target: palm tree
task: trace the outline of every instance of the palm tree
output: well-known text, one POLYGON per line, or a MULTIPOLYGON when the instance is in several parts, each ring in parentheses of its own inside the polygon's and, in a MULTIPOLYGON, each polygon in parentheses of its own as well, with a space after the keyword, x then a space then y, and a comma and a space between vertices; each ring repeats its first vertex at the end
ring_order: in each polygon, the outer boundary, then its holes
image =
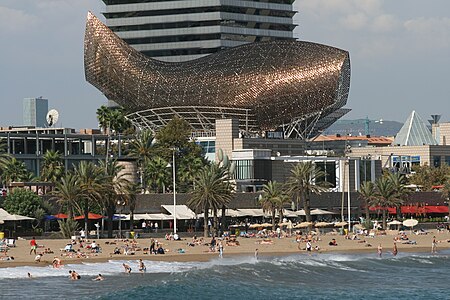
POLYGON ((126 199, 125 199, 130 211, 130 230, 132 231, 134 227, 133 228, 134 218, 134 213, 136 206, 136 196, 140 191, 140 185, 136 183, 132 183, 128 185, 127 184, 125 191, 126 194, 128 195, 126 199))
POLYGON ((153 187, 156 193, 162 192, 165 193, 165 189, 166 185, 170 180, 170 169, 167 167, 169 163, 160 157, 155 157, 146 163, 146 167, 144 171, 145 176, 147 185, 151 188, 153 187))
POLYGON ((76 205, 77 209, 84 214, 85 227, 85 231, 88 232, 88 216, 90 208, 95 204, 99 203, 105 192, 105 188, 104 179, 106 175, 103 171, 93 163, 85 161, 81 161, 79 165, 75 167, 74 171, 78 179, 80 190, 80 201, 76 205))
POLYGON ((20 161, 13 157, 8 157, 10 158, 6 159, 2 174, 3 180, 7 185, 12 182, 18 181, 22 181, 26 180, 30 178, 30 172, 28 171, 24 162, 20 161))
POLYGON ((265 185, 263 187, 263 193, 260 198, 259 202, 264 212, 269 212, 272 217, 272 230, 275 231, 275 218, 276 212, 280 205, 283 191, 282 190, 282 185, 275 181, 270 181, 265 185))
POLYGON ((193 155, 191 152, 189 155, 183 156, 179 164, 179 168, 177 174, 181 184, 182 183, 186 187, 189 187, 192 183, 194 190, 195 188, 194 180, 196 175, 206 163, 201 157, 193 155))
POLYGON ((102 130, 104 134, 107 134, 110 127, 111 121, 111 109, 106 106, 102 105, 101 107, 97 109, 97 118, 99 122, 99 125, 102 130))
POLYGON ((442 197, 443 198, 447 201, 448 208, 449 212, 448 215, 450 218, 450 174, 446 177, 448 178, 446 183, 444 185, 443 189, 441 189, 442 197))
POLYGON ((108 237, 111 238, 113 234, 113 218, 116 208, 116 204, 121 203, 125 204, 128 195, 127 192, 127 186, 131 184, 126 177, 130 174, 120 172, 125 168, 123 166, 118 164, 116 160, 110 160, 108 161, 100 161, 99 168, 103 171, 105 175, 102 184, 102 188, 105 192, 101 200, 102 205, 106 210, 108 217, 108 237))
POLYGON ((61 177, 64 171, 64 167, 60 153, 58 151, 48 150, 43 157, 43 161, 41 169, 41 180, 51 182, 56 183, 61 177))
POLYGON ((304 207, 307 222, 311 222, 310 204, 310 200, 311 194, 319 194, 328 190, 323 186, 327 184, 326 182, 319 185, 315 184, 316 179, 325 177, 325 172, 316 168, 312 162, 301 162, 294 166, 294 167, 291 171, 291 175, 288 180, 286 184, 287 189, 289 193, 297 198, 297 203, 302 202, 304 207))
POLYGON ((386 218, 387 216, 386 211, 388 207, 396 207, 402 204, 403 200, 400 197, 391 181, 386 177, 381 177, 376 180, 375 185, 376 189, 375 196, 370 202, 370 206, 381 207, 382 209, 383 223, 383 228, 385 229, 387 224, 386 223, 386 218))
POLYGON ((52 198, 57 200, 57 201, 61 206, 66 207, 68 215, 68 219, 72 219, 74 209, 76 206, 80 198, 80 186, 78 182, 78 178, 72 173, 68 173, 60 179, 62 181, 57 181, 55 190, 51 192, 52 198))
POLYGON ((10 156, 7 152, 8 146, 6 142, 6 139, 0 139, 0 170, 3 170, 10 156))
POLYGON ((358 192, 359 193, 359 197, 364 200, 365 205, 365 209, 366 221, 370 220, 370 215, 369 208, 370 204, 369 204, 373 199, 375 196, 375 186, 373 182, 369 181, 364 181, 360 186, 360 188, 358 192))
POLYGON ((286 205, 291 203, 292 201, 291 197, 289 195, 285 194, 285 191, 283 191, 279 198, 277 202, 277 210, 279 214, 279 221, 282 222, 284 215, 284 209, 286 205))
MULTIPOLYGON (((393 186, 394 190, 396 190, 398 197, 404 201, 401 202, 405 201, 409 193, 409 190, 405 187, 407 182, 407 178, 403 174, 397 173, 388 173, 387 177, 393 186)), ((401 203, 400 203, 396 206, 397 218, 401 218, 401 203)))
POLYGON ((153 155, 153 140, 154 142, 153 133, 149 130, 144 130, 137 134, 130 144, 130 151, 128 155, 136 160, 139 171, 141 177, 142 191, 145 191, 146 187, 145 186, 146 179, 144 178, 145 176, 146 162, 150 161, 153 155))
POLYGON ((204 211, 204 236, 208 237, 208 220, 209 208, 216 211, 224 205, 227 205, 231 200, 233 196, 232 191, 233 191, 233 187, 229 180, 229 176, 227 168, 218 166, 217 164, 212 164, 202 168, 195 180, 196 184, 196 189, 191 192, 191 198, 188 200, 187 205, 197 211, 204 211))

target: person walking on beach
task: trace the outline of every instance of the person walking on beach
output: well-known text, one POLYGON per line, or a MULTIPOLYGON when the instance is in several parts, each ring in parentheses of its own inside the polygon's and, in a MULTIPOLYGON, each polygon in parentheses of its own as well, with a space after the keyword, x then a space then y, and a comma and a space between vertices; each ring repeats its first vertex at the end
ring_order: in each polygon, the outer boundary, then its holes
POLYGON ((394 241, 393 251, 392 253, 394 257, 395 256, 398 254, 398 251, 396 243, 394 241))
POLYGON ((382 248, 383 250, 381 243, 380 243, 377 249, 378 256, 381 258, 382 256, 382 248))
POLYGON ((33 251, 35 256, 37 253, 36 254, 37 247, 37 243, 35 239, 35 238, 34 236, 30 242, 31 249, 30 250, 30 255, 31 255, 33 251))
POLYGON ((437 243, 436 238, 434 235, 433 237, 431 251, 432 254, 436 254, 437 252, 437 243))

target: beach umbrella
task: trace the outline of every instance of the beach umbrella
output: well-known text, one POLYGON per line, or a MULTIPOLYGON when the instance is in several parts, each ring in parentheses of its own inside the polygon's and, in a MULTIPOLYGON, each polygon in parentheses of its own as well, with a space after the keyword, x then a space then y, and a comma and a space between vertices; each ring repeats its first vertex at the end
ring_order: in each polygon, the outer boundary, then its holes
POLYGON ((278 224, 280 226, 288 226, 289 224, 289 222, 283 222, 278 224))
MULTIPOLYGON (((88 219, 90 220, 94 220, 103 218, 103 216, 101 215, 89 212, 88 215, 88 219)), ((82 216, 77 216, 73 219, 78 220, 82 220, 84 219, 84 215, 82 216)))
POLYGON ((324 222, 319 222, 313 225, 316 227, 326 227, 332 225, 332 223, 324 222))
POLYGON ((58 219, 67 219, 68 217, 68 215, 67 214, 59 213, 55 215, 52 215, 58 219))
POLYGON ((269 223, 264 223, 259 226, 264 227, 270 227, 273 225, 269 223))
POLYGON ((294 228, 298 229, 301 228, 306 228, 311 225, 313 224, 310 222, 303 222, 301 223, 300 223, 294 226, 294 228))
POLYGON ((262 227, 261 224, 252 224, 248 227, 252 229, 262 227))
POLYGON ((336 227, 342 227, 347 225, 348 223, 344 221, 340 221, 342 222, 338 222, 333 225, 336 227))
POLYGON ((410 228, 412 232, 412 228, 418 224, 418 220, 412 219, 408 219, 404 221, 403 222, 402 224, 407 227, 411 227, 410 228))

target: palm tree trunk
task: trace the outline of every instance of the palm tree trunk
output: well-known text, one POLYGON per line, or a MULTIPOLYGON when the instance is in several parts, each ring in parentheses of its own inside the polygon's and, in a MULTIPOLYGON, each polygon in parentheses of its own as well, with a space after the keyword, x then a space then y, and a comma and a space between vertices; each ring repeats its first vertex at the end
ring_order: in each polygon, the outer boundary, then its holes
POLYGON ((213 232, 214 232, 214 236, 218 236, 217 232, 218 230, 218 221, 217 212, 217 208, 214 208, 213 213, 214 217, 213 222, 214 227, 213 232))
MULTIPOLYGON (((308 194, 306 193, 304 193, 304 208, 305 212, 306 222, 311 222, 310 202, 310 199, 308 194)), ((312 231, 312 225, 308 225, 309 231, 312 231)))
POLYGON ((275 231, 275 219, 276 211, 275 207, 272 207, 272 212, 271 210, 272 214, 272 231, 275 231))
POLYGON ((225 231, 226 225, 225 223, 226 219, 225 213, 226 215, 226 208, 224 204, 222 207, 221 227, 221 229, 222 235, 225 231))
POLYGON ((88 227, 89 215, 88 217, 89 209, 89 203, 88 199, 85 199, 84 208, 84 213, 85 229, 86 236, 88 239, 89 235, 88 227))
POLYGON ((370 218, 369 203, 367 199, 364 199, 365 205, 365 211, 366 221, 370 220, 370 218))
POLYGON ((384 208, 383 207, 382 218, 383 229, 386 229, 387 226, 386 221, 386 215, 387 207, 386 209, 384 208))
POLYGON ((209 207, 206 206, 204 211, 204 237, 207 238, 208 238, 209 233, 208 228, 208 213, 209 207))
POLYGON ((133 231, 134 227, 134 210, 130 210, 130 231, 133 231))
POLYGON ((113 204, 109 204, 107 208, 107 214, 108 218, 107 225, 108 230, 107 233, 108 238, 112 238, 113 236, 113 218, 115 210, 115 205, 113 204))

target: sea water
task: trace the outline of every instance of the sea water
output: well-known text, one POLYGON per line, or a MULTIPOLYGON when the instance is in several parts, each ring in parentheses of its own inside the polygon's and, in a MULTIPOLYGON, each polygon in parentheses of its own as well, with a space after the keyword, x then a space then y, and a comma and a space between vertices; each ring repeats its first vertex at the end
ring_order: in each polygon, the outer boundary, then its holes
POLYGON ((400 253, 395 257, 388 253, 380 258, 375 254, 314 254, 310 256, 301 254, 281 257, 261 257, 257 260, 251 256, 232 257, 203 262, 167 262, 145 261, 147 268, 145 275, 138 272, 138 262, 134 260, 119 261, 113 260, 106 263, 89 263, 66 265, 60 269, 54 269, 50 267, 28 267, 0 268, 0 298, 7 299, 165 299, 345 299, 450 299, 449 292, 450 251, 442 251, 436 255, 420 253, 400 253), (80 281, 69 281, 68 270, 75 270, 82 276, 80 281), (125 261, 133 268, 131 274, 125 274, 122 265, 125 261), (100 273, 105 277, 105 281, 92 281, 100 273), (26 278, 29 271, 34 278, 26 278))

